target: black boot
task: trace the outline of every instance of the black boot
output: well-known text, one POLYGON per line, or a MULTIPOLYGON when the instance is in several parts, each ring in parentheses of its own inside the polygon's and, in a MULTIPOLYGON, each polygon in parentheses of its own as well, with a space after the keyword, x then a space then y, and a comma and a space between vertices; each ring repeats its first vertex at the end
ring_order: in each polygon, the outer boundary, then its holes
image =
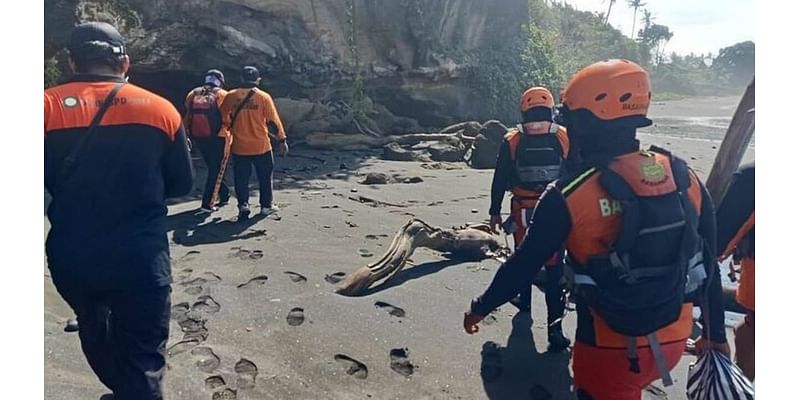
POLYGON ((564 336, 562 330, 561 323, 560 321, 548 326, 548 352, 555 353, 561 352, 569 347, 572 342, 564 336))

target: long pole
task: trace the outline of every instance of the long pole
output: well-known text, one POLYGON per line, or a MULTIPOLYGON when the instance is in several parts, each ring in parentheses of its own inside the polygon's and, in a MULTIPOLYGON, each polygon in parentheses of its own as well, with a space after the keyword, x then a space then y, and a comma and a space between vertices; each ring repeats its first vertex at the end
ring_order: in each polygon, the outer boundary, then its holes
POLYGON ((720 203, 726 192, 733 174, 739 166, 753 136, 755 128, 755 117, 753 112, 755 105, 755 76, 747 87, 743 96, 739 103, 716 157, 714 163, 707 180, 706 185, 716 205, 720 203))

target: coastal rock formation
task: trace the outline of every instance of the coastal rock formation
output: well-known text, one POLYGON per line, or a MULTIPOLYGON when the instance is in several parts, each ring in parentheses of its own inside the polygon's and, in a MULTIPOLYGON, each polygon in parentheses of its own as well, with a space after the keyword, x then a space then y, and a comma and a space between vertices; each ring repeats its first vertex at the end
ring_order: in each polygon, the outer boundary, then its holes
POLYGON ((514 34, 527 18, 527 2, 523 0, 447 0, 437 1, 403 0, 206 0, 180 1, 158 0, 45 0, 45 58, 64 58, 60 51, 66 44, 70 28, 80 21, 99 20, 113 23, 129 39, 129 52, 134 63, 131 73, 132 81, 164 95, 181 107, 185 93, 198 83, 204 70, 214 67, 224 71, 229 85, 237 84, 239 67, 248 64, 258 66, 264 76, 262 87, 273 94, 291 137, 296 140, 311 132, 374 133, 382 135, 420 131, 464 120, 489 119, 482 95, 469 85, 470 57, 514 34), (354 92, 363 93, 362 109, 352 110, 354 92))

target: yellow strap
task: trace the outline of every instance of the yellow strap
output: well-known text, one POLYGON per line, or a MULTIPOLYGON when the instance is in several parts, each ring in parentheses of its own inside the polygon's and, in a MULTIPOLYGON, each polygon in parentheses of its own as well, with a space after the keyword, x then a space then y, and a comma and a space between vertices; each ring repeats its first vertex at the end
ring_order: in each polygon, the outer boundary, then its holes
POLYGON ((595 172, 597 168, 593 167, 583 173, 573 180, 562 189, 562 193, 566 193, 573 189, 576 186, 582 181, 595 172))

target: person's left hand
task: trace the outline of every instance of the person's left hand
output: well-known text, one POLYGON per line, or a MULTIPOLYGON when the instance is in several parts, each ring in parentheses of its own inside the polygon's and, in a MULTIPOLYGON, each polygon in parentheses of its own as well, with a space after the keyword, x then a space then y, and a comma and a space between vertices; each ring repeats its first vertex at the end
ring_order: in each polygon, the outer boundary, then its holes
POLYGON ((702 355, 705 351, 712 350, 712 349, 723 353, 726 357, 730 358, 731 353, 730 348, 727 341, 721 343, 712 341, 702 337, 695 341, 696 356, 702 355))
POLYGON ((285 141, 279 143, 278 149, 280 156, 285 156, 287 155, 289 150, 288 145, 285 141))
POLYGON ((463 324, 465 332, 469 334, 473 334, 479 331, 478 323, 483 320, 484 316, 475 313, 471 311, 467 311, 464 316, 463 324))

